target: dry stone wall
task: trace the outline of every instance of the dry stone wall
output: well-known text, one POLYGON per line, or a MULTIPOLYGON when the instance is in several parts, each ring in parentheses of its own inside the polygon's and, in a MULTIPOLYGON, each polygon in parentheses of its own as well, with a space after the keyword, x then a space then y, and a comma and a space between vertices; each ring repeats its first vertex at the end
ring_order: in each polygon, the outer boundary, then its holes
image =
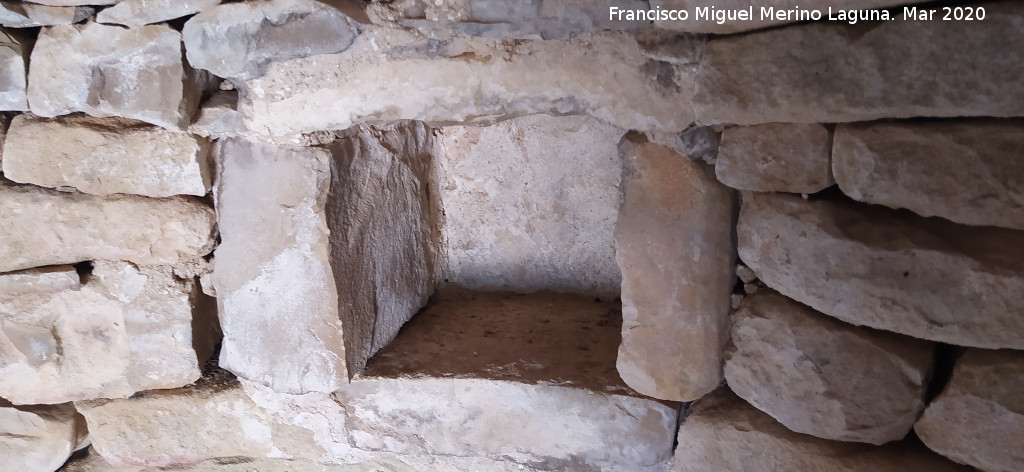
POLYGON ((574 471, 1024 471, 1024 124, 1024 26, 1024 6, 1015 0, 972 2, 986 17, 973 22, 905 19, 903 6, 937 11, 941 6, 884 0, 760 1, 752 10, 885 9, 892 21, 805 21, 797 14, 747 21, 714 14, 749 7, 734 0, 436 0, 34 0, 0 2, 0 291, 0 472, 13 471, 574 471), (615 19, 609 10, 685 9, 695 16, 683 21, 615 19))

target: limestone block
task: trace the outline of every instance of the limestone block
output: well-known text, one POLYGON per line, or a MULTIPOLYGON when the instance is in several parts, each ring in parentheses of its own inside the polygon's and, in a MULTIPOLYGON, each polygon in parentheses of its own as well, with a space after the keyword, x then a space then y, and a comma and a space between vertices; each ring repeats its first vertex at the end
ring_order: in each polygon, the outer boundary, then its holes
POLYGON ((433 287, 435 228, 426 189, 431 145, 427 128, 416 124, 401 124, 380 128, 357 128, 330 146, 330 151, 316 148, 292 148, 233 139, 222 140, 219 149, 218 217, 222 239, 215 261, 215 283, 224 335, 220 364, 237 375, 287 393, 331 392, 361 369, 366 359, 391 339, 404 322, 422 306, 433 287))
POLYGON ((918 443, 907 441, 879 446, 826 440, 790 431, 766 414, 754 408, 723 387, 691 406, 679 430, 678 444, 670 471, 677 472, 731 471, 742 472, 764 472, 787 471, 816 472, 899 472, 912 470, 952 472, 967 472, 972 469, 959 466, 929 451, 918 443))
POLYGON ((3 1, 0 5, 0 24, 6 27, 16 28, 46 26, 70 24, 81 22, 87 18, 93 13, 93 9, 89 7, 56 7, 23 2, 3 1))
POLYGON ((111 5, 119 3, 122 0, 35 0, 31 3, 50 6, 70 6, 93 5, 111 5))
POLYGON ((95 118, 87 116, 75 116, 49 119, 23 114, 13 119, 6 142, 3 175, 10 180, 47 187, 72 187, 84 193, 103 195, 126 193, 155 197, 164 197, 182 194, 202 196, 208 192, 211 182, 208 143, 189 134, 168 130, 133 120, 118 118, 95 118))
POLYGON ((31 186, 17 186, 0 183, 0 217, 4 222, 0 235, 0 272, 50 265, 67 264, 90 260, 124 260, 147 265, 171 265, 195 260, 211 252, 214 243, 215 217, 212 209, 190 197, 177 197, 157 199, 123 195, 104 197, 47 190, 31 186))
POLYGON ((395 340, 368 362, 365 372, 334 394, 344 407, 353 445, 360 449, 406 454, 500 457, 525 464, 543 464, 554 470, 644 470, 660 466, 670 457, 676 416, 675 406, 644 397, 622 384, 613 367, 619 326, 617 304, 585 296, 542 292, 526 295, 509 293, 468 291, 449 287, 436 294, 431 305, 407 324, 395 340))
POLYGON ((85 439, 87 433, 84 420, 76 412, 73 406, 69 404, 46 406, 13 407, 0 400, 0 454, 4 459, 2 467, 4 471, 38 471, 49 472, 58 470, 85 439))
POLYGON ((772 124, 726 128, 715 165, 716 175, 720 181, 733 188, 763 192, 785 192, 807 194, 818 192, 834 184, 830 165, 831 145, 831 134, 825 126, 818 124, 772 124))
POLYGON ((149 24, 158 23, 183 17, 196 13, 219 4, 221 0, 123 0, 117 4, 100 12, 95 19, 100 23, 121 25, 134 28, 149 24))
POLYGON ((272 0, 268 1, 225 4, 206 9, 189 20, 182 31, 189 62, 195 67, 208 70, 219 77, 245 79, 261 76, 270 62, 341 52, 350 46, 358 33, 357 24, 337 10, 314 0, 272 0))
POLYGON ((78 291, 81 286, 79 275, 74 266, 54 266, 0 274, 0 297, 6 297, 33 294, 52 294, 67 291, 78 291))
POLYGON ((28 104, 26 96, 27 79, 26 58, 28 54, 28 50, 19 39, 0 29, 0 70, 5 71, 0 77, 0 110, 9 111, 23 111, 28 110, 28 104))
POLYGON ((208 138, 216 138, 241 135, 247 131, 241 116, 237 110, 238 92, 233 90, 215 92, 201 107, 195 122, 189 128, 189 132, 208 138))
POLYGON ((1024 230, 1024 168, 1019 162, 1024 143, 1024 120, 986 120, 921 123, 889 123, 840 125, 836 131, 833 166, 837 181, 844 193, 860 201, 907 209, 924 216, 939 216, 962 224, 999 226, 1024 230))
POLYGON ((199 363, 192 344, 192 303, 196 290, 192 281, 175 279, 168 267, 135 266, 130 264, 98 261, 87 281, 78 289, 57 290, 53 285, 39 281, 44 275, 38 274, 34 284, 22 284, 22 293, 0 294, 0 396, 16 404, 53 404, 82 399, 127 397, 141 390, 179 387, 199 378, 199 363))
POLYGON ((693 101, 697 118, 702 124, 729 123, 747 125, 777 122, 815 123, 863 121, 884 118, 984 116, 1009 117, 1024 115, 1024 96, 1016 80, 1024 74, 1024 50, 1016 46, 1024 42, 1024 30, 1019 25, 1024 5, 1014 1, 985 3, 984 28, 977 28, 977 21, 904 21, 900 10, 893 21, 853 27, 837 21, 827 21, 711 40, 706 47, 696 79, 698 93, 693 101), (915 51, 909 60, 906 51, 915 51))
POLYGON ((532 291, 545 289, 592 294, 614 298, 620 292, 621 276, 614 258, 613 234, 619 196, 620 168, 617 146, 623 131, 586 116, 553 117, 546 115, 535 115, 510 120, 486 127, 448 127, 437 130, 439 189, 445 219, 441 230, 447 256, 446 279, 453 283, 477 289, 532 291))
POLYGON ((375 2, 368 5, 367 14, 374 23, 390 26, 411 27, 428 31, 445 29, 469 35, 502 38, 522 38, 565 39, 582 32, 611 29, 617 30, 638 29, 646 24, 641 21, 614 20, 609 17, 609 7, 614 7, 626 9, 647 9, 648 2, 635 0, 548 0, 544 1, 528 0, 524 1, 476 0, 437 3, 412 0, 404 0, 393 2, 375 2))
POLYGON ((820 200, 806 201, 799 197, 776 194, 746 194, 737 227, 740 257, 766 285, 821 312, 847 322, 957 345, 993 348, 1024 348, 1024 319, 1017 315, 1024 306, 1024 300, 1018 295, 1024 288, 1024 232, 988 227, 967 227, 936 218, 923 218, 874 206, 820 200))
POLYGON ((822 18, 827 19, 830 7, 834 17, 839 15, 839 10, 851 10, 881 9, 907 3, 899 0, 810 0, 806 1, 792 0, 762 0, 755 2, 744 0, 651 0, 651 6, 667 10, 687 10, 690 16, 685 20, 654 21, 658 27, 676 31, 721 34, 736 33, 789 23, 805 21, 799 18, 797 11, 806 12, 816 9, 822 11, 822 18), (753 12, 749 19, 731 19, 727 16, 720 18, 715 15, 730 11, 740 10, 753 12), (778 16, 779 11, 784 11, 782 18, 778 16), (787 19, 786 12, 791 12, 787 19), (761 11, 766 8, 771 10, 761 11))
POLYGON ((951 379, 942 394, 931 403, 914 429, 925 444, 933 450, 957 462, 969 465, 988 472, 1019 470, 1024 469, 1024 451, 1020 446, 1024 441, 1024 399, 1021 394, 1024 389, 1024 353, 1009 350, 991 351, 968 349, 957 362, 951 379))
POLYGON ((716 181, 710 171, 698 162, 688 160, 668 148, 628 135, 619 146, 623 161, 622 201, 615 230, 616 258, 622 271, 623 328, 617 363, 618 371, 626 383, 641 393, 658 398, 680 401, 692 401, 714 389, 722 379, 723 349, 729 334, 730 296, 735 279, 735 252, 733 239, 734 199, 732 192, 716 181))
POLYGON ((793 431, 833 440, 862 442, 879 445, 904 438, 924 409, 924 399, 932 368, 933 345, 927 342, 861 327, 845 324, 773 292, 760 291, 745 298, 741 308, 732 318, 732 333, 724 371, 728 384, 734 392, 793 431))
POLYGON ((181 34, 166 25, 149 25, 131 29, 92 23, 81 25, 54 26, 43 30, 32 52, 32 66, 28 94, 32 112, 39 116, 50 117, 77 112, 84 112, 97 117, 118 116, 140 120, 167 128, 180 129, 188 125, 203 88, 204 75, 191 70, 183 60, 181 34))
POLYGON ((676 133, 691 124, 692 66, 672 64, 646 58, 634 38, 624 33, 608 32, 584 34, 569 41, 509 41, 463 38, 440 41, 419 39, 408 32, 368 27, 344 53, 272 63, 264 77, 249 81, 238 108, 253 131, 274 136, 324 129, 343 129, 362 121, 421 120, 434 125, 466 124, 483 125, 518 116, 541 113, 560 115, 587 113, 620 128, 676 133))

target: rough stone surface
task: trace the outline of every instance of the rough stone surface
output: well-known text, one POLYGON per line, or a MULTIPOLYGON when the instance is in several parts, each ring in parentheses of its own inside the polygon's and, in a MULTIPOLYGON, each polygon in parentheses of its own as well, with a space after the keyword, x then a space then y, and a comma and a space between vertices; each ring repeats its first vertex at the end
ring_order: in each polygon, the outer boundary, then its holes
POLYGON ((734 199, 732 192, 714 179, 709 169, 662 146, 645 142, 639 137, 628 135, 619 146, 623 161, 622 201, 615 230, 616 258, 622 271, 623 328, 617 366, 624 381, 639 392, 658 398, 680 401, 692 401, 714 389, 722 379, 722 350, 729 334, 730 295, 735 279, 735 255, 733 231, 734 199))
POLYGON ((0 274, 0 297, 6 297, 31 294, 52 294, 70 290, 77 291, 81 288, 80 277, 74 266, 54 266, 0 274))
POLYGON ((526 38, 565 39, 581 32, 608 29, 622 30, 641 28, 646 22, 636 21, 614 20, 609 18, 609 8, 613 6, 626 9, 647 9, 647 1, 631 0, 549 0, 541 1, 533 0, 512 2, 497 0, 470 0, 440 3, 411 0, 402 0, 395 2, 375 2, 368 5, 367 14, 374 23, 418 28, 423 30, 446 29, 469 35, 504 38, 526 38))
POLYGON ((456 284, 481 289, 532 291, 544 289, 596 294, 613 298, 620 292, 621 276, 614 258, 613 235, 619 195, 620 169, 617 145, 623 131, 586 116, 557 117, 537 115, 514 119, 486 127, 450 127, 437 130, 440 199, 445 215, 442 233, 447 262, 446 280, 456 284))
POLYGON ((832 441, 792 432, 764 413, 749 405, 724 387, 691 406, 679 430, 678 443, 670 472, 736 471, 741 472, 764 472, 787 471, 816 472, 899 472, 915 470, 942 472, 967 472, 971 469, 954 464, 929 451, 918 443, 907 441, 880 446, 832 441))
POLYGON ((961 226, 936 218, 924 218, 879 207, 828 201, 805 201, 799 197, 776 194, 745 194, 737 229, 740 257, 766 285, 821 312, 851 323, 963 346, 1024 349, 1024 318, 1018 316, 1024 301, 1019 295, 1024 288, 1024 232, 988 227, 961 226))
POLYGON ((172 131, 136 121, 119 118, 98 118, 79 116, 48 119, 24 114, 14 117, 5 143, 4 176, 11 180, 48 187, 72 187, 84 193, 103 195, 126 193, 155 197, 164 197, 182 194, 202 196, 208 192, 211 183, 208 142, 185 133, 172 131))
POLYGON ((972 225, 992 225, 1024 230, 1024 168, 1021 164, 1021 151, 1024 147, 1024 120, 974 120, 919 123, 891 123, 840 125, 836 131, 833 166, 837 181, 844 193, 860 201, 907 209, 924 216, 939 216, 960 223, 972 225))
POLYGON ((238 107, 252 131, 278 136, 322 129, 345 129, 360 121, 415 119, 435 125, 456 124, 486 124, 527 114, 546 113, 559 115, 587 113, 624 129, 653 130, 675 133, 691 124, 692 67, 647 59, 631 35, 610 32, 581 35, 570 41, 507 41, 480 39, 423 40, 399 31, 368 28, 345 53, 275 63, 263 78, 250 81, 238 107))
POLYGON ((817 9, 822 11, 823 18, 827 18, 830 7, 836 17, 839 10, 885 8, 907 3, 899 0, 762 0, 755 2, 744 0, 650 0, 651 7, 660 7, 665 10, 683 9, 689 12, 688 20, 654 21, 658 27, 676 31, 721 34, 735 33, 801 21, 794 13, 788 20, 784 15, 781 20, 775 15, 781 10, 794 10, 798 8, 804 11, 817 9), (719 11, 740 10, 746 11, 752 7, 752 19, 740 20, 731 20, 724 18, 720 21, 710 13, 710 18, 706 16, 698 17, 696 9, 712 7, 709 12, 719 11), (774 10, 762 15, 762 8, 774 8, 774 10))
POLYGON ((36 283, 33 290, 15 294, 0 294, 0 396, 16 404, 53 404, 76 400, 104 397, 126 397, 142 390, 176 387, 190 383, 199 377, 198 360, 192 345, 192 299, 196 289, 191 281, 181 281, 174 278, 169 268, 141 267, 123 263, 96 262, 92 273, 79 289, 56 290, 52 284, 36 283))
POLYGON ((0 110, 9 111, 23 111, 28 110, 28 104, 26 92, 27 86, 26 56, 28 55, 28 48, 24 47, 21 41, 5 31, 0 31, 0 70, 5 71, 0 76, 0 110))
POLYGON ((71 6, 94 5, 111 5, 119 3, 122 0, 35 0, 31 3, 50 6, 71 6))
POLYGON ((0 400, 0 454, 4 459, 2 469, 6 471, 39 471, 48 472, 57 470, 79 446, 85 439, 87 433, 84 421, 70 404, 47 406, 13 407, 0 400))
POLYGON ((195 122, 190 126, 189 131, 202 137, 217 138, 241 135, 247 131, 241 116, 237 111, 238 92, 233 90, 219 91, 212 95, 201 107, 195 122))
POLYGON ((0 183, 0 217, 4 222, 0 237, 0 272, 4 272, 48 265, 75 263, 90 260, 124 260, 147 265, 171 265, 196 260, 212 251, 215 222, 213 210, 191 197, 177 197, 158 199, 121 195, 106 197, 60 192, 29 186, 16 186, 0 183))
POLYGON ((724 132, 715 167, 717 178, 728 186, 738 189, 763 192, 815 193, 834 184, 830 167, 831 134, 825 126, 818 124, 767 124, 755 126, 727 128, 724 132))
POLYGON ((741 309, 733 315, 731 343, 727 351, 725 377, 731 389, 754 406, 769 414, 791 430, 827 439, 882 444, 904 438, 924 409, 924 399, 932 367, 933 347, 930 343, 885 332, 845 324, 773 292, 760 291, 744 299, 741 309))
POLYGON ((169 128, 183 128, 189 124, 203 87, 204 74, 194 72, 183 62, 181 34, 166 25, 149 25, 131 29, 92 23, 81 25, 54 26, 43 30, 32 52, 32 77, 29 83, 28 94, 32 112, 39 116, 50 117, 77 112, 84 112, 97 117, 118 116, 135 119, 169 128))
POLYGON ((0 5, 0 22, 3 26, 16 28, 46 26, 78 23, 89 17, 94 9, 87 7, 56 7, 23 2, 2 1, 0 5))
POLYGON ((100 23, 121 25, 136 28, 144 25, 162 22, 179 18, 196 13, 219 4, 222 0, 124 0, 115 5, 100 12, 95 19, 100 23))
POLYGON ((244 79, 260 76, 270 62, 340 52, 349 47, 359 32, 354 22, 337 10, 312 0, 272 0, 268 1, 225 4, 206 9, 188 21, 182 31, 189 62, 195 67, 208 70, 220 77, 244 79))
POLYGON ((1020 395, 1024 388, 1024 353, 1006 350, 988 351, 969 349, 957 362, 950 382, 940 396, 933 401, 915 427, 916 432, 927 446, 950 459, 988 472, 1024 470, 1024 451, 1020 446, 1024 441, 1024 398, 1020 395))
POLYGON ((696 81, 698 90, 694 102, 697 119, 703 123, 761 124, 775 122, 809 123, 862 121, 883 118, 979 116, 1008 117, 1024 115, 1024 96, 1016 80, 1024 74, 1024 50, 1016 46, 1024 42, 1024 32, 1018 21, 1024 13, 1024 4, 1013 1, 985 3, 986 16, 983 29, 970 21, 904 21, 899 11, 895 21, 853 27, 837 22, 823 22, 712 40, 706 46, 696 81), (914 50, 914 60, 908 60, 905 51, 914 50), (1008 52, 996 55, 988 53, 995 50, 1008 52))

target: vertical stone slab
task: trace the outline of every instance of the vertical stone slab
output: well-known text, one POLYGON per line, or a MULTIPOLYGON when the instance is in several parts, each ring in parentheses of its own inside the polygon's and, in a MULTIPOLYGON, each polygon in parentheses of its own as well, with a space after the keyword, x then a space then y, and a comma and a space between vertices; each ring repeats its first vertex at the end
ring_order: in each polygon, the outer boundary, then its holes
POLYGON ((337 314, 338 296, 330 263, 329 233, 323 210, 330 184, 330 153, 324 149, 276 146, 239 139, 226 139, 218 142, 215 152, 219 166, 216 192, 219 224, 222 241, 216 252, 214 277, 224 335, 219 364, 239 376, 287 393, 330 392, 348 380, 341 322, 337 314))
POLYGON ((27 71, 26 66, 28 51, 20 41, 5 31, 0 30, 0 71, 4 71, 0 75, 0 110, 9 111, 25 111, 29 108, 27 98, 27 71))
POLYGON ((334 277, 338 285, 338 312, 344 325, 348 366, 352 374, 361 371, 367 359, 393 339, 400 327, 423 306, 434 289, 435 260, 438 232, 429 187, 431 169, 432 131, 421 122, 405 122, 393 125, 378 127, 360 126, 349 130, 330 146, 333 154, 330 195, 326 206, 334 277))
POLYGON ((735 252, 732 226, 735 202, 733 192, 716 181, 709 170, 665 147, 650 143, 638 135, 627 135, 619 146, 623 162, 623 197, 615 232, 618 263, 622 271, 623 326, 617 368, 624 381, 640 393, 667 400, 692 401, 713 390, 722 380, 723 349, 729 335, 730 295, 735 278, 734 270, 735 252))

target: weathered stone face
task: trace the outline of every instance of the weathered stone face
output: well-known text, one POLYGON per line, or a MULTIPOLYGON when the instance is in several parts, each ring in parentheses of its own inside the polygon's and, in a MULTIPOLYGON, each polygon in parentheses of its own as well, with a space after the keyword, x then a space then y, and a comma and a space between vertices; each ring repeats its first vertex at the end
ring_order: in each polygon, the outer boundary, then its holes
POLYGON ((821 312, 851 323, 957 345, 993 348, 1024 348, 1024 320, 1019 315, 1024 299, 1018 296, 1024 283, 1024 233, 1000 228, 960 226, 940 219, 927 219, 878 207, 825 201, 806 201, 798 197, 767 194, 746 194, 737 228, 740 258, 770 287, 821 312))
POLYGON ((513 43, 481 39, 421 40, 400 31, 368 28, 345 53, 272 63, 264 77, 246 82, 247 91, 238 105, 249 127, 256 132, 274 136, 321 129, 343 129, 361 121, 421 120, 434 125, 463 124, 488 124, 508 118, 539 113, 558 115, 586 113, 624 129, 678 132, 692 123, 691 105, 692 87, 690 67, 646 59, 634 39, 621 33, 598 33, 581 35, 570 41, 522 41, 513 43), (602 51, 599 61, 589 51, 602 51), (383 91, 403 90, 400 95, 383 91))
POLYGON ((115 5, 100 12, 95 19, 98 23, 122 25, 134 28, 149 24, 158 23, 187 16, 219 4, 222 0, 124 0, 115 5))
POLYGON ((136 121, 118 118, 97 118, 82 116, 47 119, 25 114, 14 117, 5 144, 3 171, 6 179, 53 188, 72 187, 85 193, 101 195, 128 193, 154 197, 164 197, 182 194, 202 196, 209 190, 211 181, 208 143, 189 134, 168 130, 136 121))
POLYGON ((194 134, 204 137, 213 138, 236 136, 244 133, 246 129, 241 117, 237 110, 238 92, 233 90, 219 91, 212 95, 201 107, 195 122, 190 126, 189 131, 194 134))
POLYGON ((1020 163, 1021 150, 1024 146, 1024 120, 973 120, 919 123, 915 124, 891 123, 840 125, 836 131, 833 166, 836 177, 842 191, 856 200, 910 210, 923 216, 939 216, 962 224, 999 226, 1024 230, 1024 167, 1020 163))
POLYGON ((0 183, 0 217, 5 223, 0 231, 0 272, 50 265, 74 263, 91 260, 124 260, 146 265, 172 265, 196 260, 212 251, 215 226, 213 210, 193 198, 181 197, 158 199, 119 195, 106 197, 53 191, 31 186, 18 186, 0 183))
POLYGON ((32 71, 28 94, 32 112, 39 116, 52 117, 77 112, 84 112, 97 117, 118 116, 140 120, 163 127, 179 129, 188 125, 202 90, 202 74, 195 73, 183 62, 181 34, 165 25, 149 25, 132 29, 89 23, 83 25, 46 27, 41 33, 31 55, 32 71))
POLYGON ((729 298, 734 280, 735 256, 732 231, 734 200, 731 191, 716 181, 709 170, 669 149, 628 135, 619 146, 623 162, 623 197, 615 230, 616 258, 622 271, 623 328, 617 364, 620 375, 629 386, 646 395, 675 401, 692 401, 714 389, 722 379, 722 350, 728 337, 729 298))
POLYGON ((77 23, 86 19, 93 13, 93 9, 89 7, 57 7, 21 2, 5 2, 0 3, 0 22, 3 26, 15 28, 62 25, 77 23))
POLYGON ((803 125, 795 124, 766 124, 756 126, 728 128, 724 131, 715 166, 716 175, 720 181, 736 189, 765 192, 815 193, 834 184, 830 165, 831 143, 831 134, 825 126, 818 124, 803 125))
POLYGON ((50 6, 69 6, 92 5, 111 5, 119 3, 122 0, 37 0, 32 3, 50 6))
POLYGON ((4 31, 0 31, 0 71, 4 71, 0 76, 0 110, 9 111, 24 111, 29 109, 26 95, 27 81, 27 73, 25 60, 28 51, 17 38, 4 31))
MULTIPOLYGON (((142 390, 179 387, 199 378, 198 361, 192 346, 192 282, 175 280, 169 268, 139 267, 122 263, 96 262, 92 274, 80 288, 69 285, 70 271, 24 273, 19 280, 4 281, 20 288, 7 293, 0 293, 0 396, 16 404, 52 404, 84 399, 126 397, 142 390), (63 280, 55 280, 59 274, 67 274, 63 280)), ((3 280, 12 276, 0 275, 3 280)))
POLYGON ((620 167, 617 146, 623 131, 586 116, 560 117, 537 115, 510 120, 488 127, 448 127, 437 130, 438 187, 445 217, 442 229, 443 252, 447 255, 446 279, 452 283, 478 289, 533 291, 544 289, 593 294, 615 298, 620 290, 621 276, 614 259, 613 234, 619 195, 620 167))
POLYGON ((1024 440, 1024 399, 1020 394, 1024 387, 1024 353, 1009 350, 989 351, 968 349, 958 361, 951 378, 942 394, 933 401, 914 428, 921 440, 931 449, 957 462, 969 465, 984 471, 1020 470, 1024 466, 1024 453, 1019 446, 1024 440))
POLYGON ((4 458, 3 469, 13 471, 51 471, 59 469, 75 450, 87 444, 86 439, 87 432, 84 421, 70 404, 47 406, 13 407, 0 400, 0 453, 4 458))
POLYGON ((741 308, 732 318, 732 334, 724 371, 729 387, 740 396, 793 431, 828 439, 879 444, 904 439, 924 409, 924 398, 932 367, 933 347, 930 343, 871 329, 847 325, 773 292, 760 291, 745 298, 741 308))
POLYGON ((1024 4, 1008 1, 987 4, 984 29, 969 21, 903 21, 901 11, 895 20, 874 26, 818 23, 712 40, 706 47, 696 79, 698 93, 694 100, 697 119, 703 123, 731 123, 748 125, 775 122, 795 122, 802 123, 863 121, 884 118, 983 116, 1008 117, 1024 115, 1024 98, 1015 78, 1024 75, 1024 50, 1015 46, 1024 41, 1024 31, 1019 26, 1019 18, 1024 12, 1024 4), (915 51, 911 61, 905 51, 915 51), (995 56, 991 51, 1007 51, 995 56))
POLYGON ((690 407, 688 413, 679 430, 678 444, 670 471, 677 472, 730 471, 761 472, 787 471, 838 472, 896 472, 914 470, 953 472, 967 472, 971 469, 952 463, 912 442, 894 443, 879 447, 870 445, 830 441, 790 431, 766 414, 754 408, 723 387, 690 407))
POLYGON ((816 0, 805 1, 793 0, 763 0, 756 2, 741 0, 652 0, 650 6, 670 10, 683 9, 689 12, 688 20, 654 21, 658 27, 678 31, 720 34, 736 33, 789 23, 807 21, 799 17, 797 11, 806 12, 815 9, 821 10, 825 19, 830 8, 835 11, 854 9, 874 9, 890 7, 905 3, 898 0, 832 0, 828 1, 816 0), (727 17, 717 18, 716 11, 723 12, 740 10, 753 12, 749 19, 732 20, 727 17), (788 18, 784 15, 781 19, 777 16, 780 10, 794 11, 788 18), (762 13, 763 8, 772 8, 769 12, 762 13))
POLYGON ((189 62, 195 67, 208 70, 218 76, 239 79, 248 79, 260 76, 270 62, 345 51, 358 33, 355 23, 337 10, 313 0, 271 0, 269 1, 225 4, 206 9, 188 21, 182 30, 189 62))

